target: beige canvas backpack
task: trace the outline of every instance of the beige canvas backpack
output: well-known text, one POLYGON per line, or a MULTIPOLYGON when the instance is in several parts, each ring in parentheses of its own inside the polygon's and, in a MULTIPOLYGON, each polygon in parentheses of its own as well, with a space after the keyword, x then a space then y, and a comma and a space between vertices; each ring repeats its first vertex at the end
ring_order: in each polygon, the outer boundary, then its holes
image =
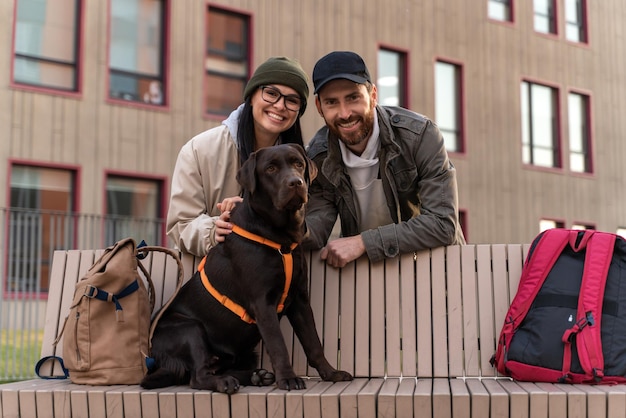
MULTIPOLYGON (((57 356, 41 359, 41 363, 51 358, 59 361, 73 383, 97 385, 128 384, 138 384, 147 372, 150 360, 151 317, 155 301, 154 287, 148 272, 137 257, 150 251, 162 251, 175 258, 179 266, 179 276, 175 294, 182 285, 183 268, 177 253, 165 247, 147 246, 137 248, 133 238, 126 238, 107 248, 102 255, 76 284, 73 300, 69 314, 55 344, 64 336, 62 357, 57 356), (142 270, 145 280, 139 274, 138 267, 142 270)), ((158 322, 159 314, 152 323, 158 322)))

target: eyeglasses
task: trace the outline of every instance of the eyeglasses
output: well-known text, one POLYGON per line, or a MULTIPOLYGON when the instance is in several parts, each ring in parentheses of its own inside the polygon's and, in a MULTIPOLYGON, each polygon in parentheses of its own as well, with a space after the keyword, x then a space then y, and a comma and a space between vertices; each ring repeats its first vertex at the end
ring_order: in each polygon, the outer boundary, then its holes
POLYGON ((298 95, 285 95, 275 88, 270 86, 261 86, 260 88, 262 92, 262 99, 267 102, 273 104, 277 103, 283 97, 285 106, 288 110, 295 111, 299 111, 302 105, 302 101, 298 95))

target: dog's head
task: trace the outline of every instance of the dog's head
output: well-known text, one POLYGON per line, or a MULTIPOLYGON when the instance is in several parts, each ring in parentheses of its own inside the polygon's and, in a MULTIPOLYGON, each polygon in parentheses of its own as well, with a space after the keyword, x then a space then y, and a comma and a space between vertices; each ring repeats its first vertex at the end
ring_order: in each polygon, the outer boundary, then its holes
POLYGON ((297 211, 303 209, 304 204, 308 201, 308 187, 310 183, 317 175, 317 168, 314 162, 308 158, 303 148, 295 144, 284 144, 261 149, 251 154, 247 161, 243 164, 237 174, 237 179, 244 190, 244 194, 248 194, 251 200, 259 202, 265 200, 270 200, 274 210, 283 211, 297 211))

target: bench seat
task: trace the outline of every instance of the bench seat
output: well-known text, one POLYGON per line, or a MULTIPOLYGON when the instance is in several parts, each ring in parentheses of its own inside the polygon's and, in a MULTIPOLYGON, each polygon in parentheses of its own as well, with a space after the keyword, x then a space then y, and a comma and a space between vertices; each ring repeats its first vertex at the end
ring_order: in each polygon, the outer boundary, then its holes
MULTIPOLYGON (((194 390, 185 385, 147 391, 136 385, 92 386, 72 384, 69 380, 49 380, 39 379, 0 385, 0 409, 3 417, 281 417, 508 417, 626 417, 626 385, 596 386, 516 382, 498 375, 488 361, 495 352, 497 338, 510 302, 515 294, 528 245, 455 245, 411 254, 373 264, 362 258, 342 269, 327 267, 316 252, 309 254, 310 296, 319 333, 329 362, 355 375, 355 381, 334 383, 320 381, 314 369, 309 369, 303 352, 287 320, 280 321, 296 373, 306 377, 307 389, 297 391, 284 391, 274 387, 244 387, 233 395, 194 390)), ((52 345, 68 311, 75 283, 102 252, 93 250, 55 251, 51 272, 42 355, 61 355, 62 344, 52 345)), ((177 275, 177 264, 163 253, 153 253, 143 261, 155 284, 157 307, 164 303, 173 291, 177 275)), ((190 277, 198 261, 186 255, 183 259, 186 277, 190 277)), ((268 357, 263 353, 259 366, 270 367, 268 357)), ((59 373, 50 366, 44 373, 54 375, 59 373)))

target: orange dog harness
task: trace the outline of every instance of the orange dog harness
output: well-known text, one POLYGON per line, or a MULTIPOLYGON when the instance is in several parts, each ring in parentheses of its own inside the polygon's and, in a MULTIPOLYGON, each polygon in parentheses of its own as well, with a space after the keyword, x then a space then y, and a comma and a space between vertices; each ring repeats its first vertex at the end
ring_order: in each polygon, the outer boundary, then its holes
MULTIPOLYGON (((253 241, 270 247, 275 249, 281 254, 283 261, 285 276, 285 283, 283 293, 277 307, 277 313, 281 313, 284 308, 284 303, 287 297, 290 287, 293 273, 293 262, 292 251, 298 244, 293 242, 289 248, 289 252, 283 252, 281 245, 258 235, 249 232, 233 224, 232 231, 238 235, 253 241)), ((235 302, 227 296, 222 294, 216 289, 210 283, 204 269, 206 261, 206 255, 201 261, 198 266, 202 282, 207 291, 217 300, 247 323, 252 324, 256 322, 247 312, 243 307, 235 302)))

